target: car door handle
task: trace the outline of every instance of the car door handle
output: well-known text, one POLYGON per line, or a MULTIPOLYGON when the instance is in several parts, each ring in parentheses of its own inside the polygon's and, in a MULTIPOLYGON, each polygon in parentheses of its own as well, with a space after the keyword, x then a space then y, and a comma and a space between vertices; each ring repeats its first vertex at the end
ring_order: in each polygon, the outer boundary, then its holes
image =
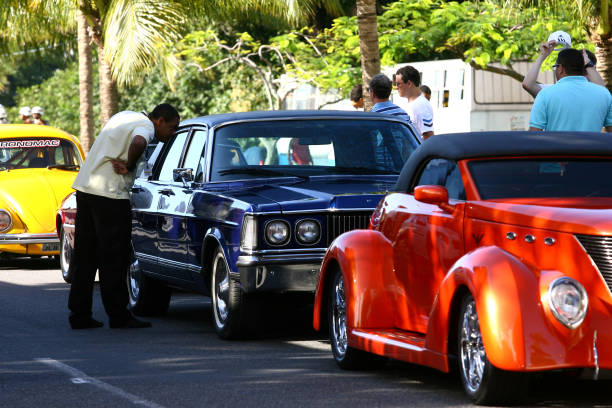
POLYGON ((134 193, 138 193, 143 191, 143 188, 138 186, 135 186, 131 188, 131 192, 134 193))
POLYGON ((160 194, 167 196, 175 195, 175 194, 172 189, 168 188, 160 190, 160 194))

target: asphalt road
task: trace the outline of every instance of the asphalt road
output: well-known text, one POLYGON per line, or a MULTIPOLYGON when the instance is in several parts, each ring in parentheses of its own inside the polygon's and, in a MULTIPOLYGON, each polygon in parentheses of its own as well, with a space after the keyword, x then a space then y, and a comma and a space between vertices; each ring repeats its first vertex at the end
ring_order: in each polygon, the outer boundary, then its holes
MULTIPOLYGON (((282 307, 285 313, 271 314, 265 331, 252 340, 228 342, 218 339, 211 324, 209 298, 184 293, 175 295, 166 317, 150 319, 153 328, 129 330, 109 329, 97 287, 94 299, 94 317, 104 321, 105 328, 76 331, 69 329, 66 306, 69 286, 62 281, 58 267, 49 259, 0 261, 0 407, 148 407, 337 407, 456 407, 471 406, 456 377, 418 366, 393 361, 382 369, 358 372, 341 371, 334 362, 326 339, 310 329, 310 310, 304 309, 289 313, 292 308, 282 307)), ((556 375, 536 378, 523 406, 588 407, 612 406, 612 381, 585 381, 556 375)))

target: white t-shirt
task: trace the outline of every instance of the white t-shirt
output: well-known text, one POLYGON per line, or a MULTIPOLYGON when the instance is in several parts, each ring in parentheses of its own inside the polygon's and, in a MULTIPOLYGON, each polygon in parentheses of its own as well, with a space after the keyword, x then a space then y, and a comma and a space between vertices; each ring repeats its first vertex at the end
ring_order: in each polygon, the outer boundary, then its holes
POLYGON ((426 132, 433 131, 433 110, 430 103, 421 92, 421 95, 413 101, 409 102, 406 110, 413 124, 421 135, 426 132))
MULTIPOLYGON (((87 157, 76 178, 72 187, 79 191, 115 199, 129 199, 129 190, 133 184, 137 169, 141 167, 140 163, 135 166, 135 170, 131 171, 124 175, 117 174, 113 169, 111 159, 127 161, 129 146, 135 136, 143 136, 148 143, 153 140, 155 131, 152 121, 142 113, 130 111, 124 111, 116 114, 110 118, 96 139, 87 157)), ((144 160, 143 154, 139 160, 144 160)))

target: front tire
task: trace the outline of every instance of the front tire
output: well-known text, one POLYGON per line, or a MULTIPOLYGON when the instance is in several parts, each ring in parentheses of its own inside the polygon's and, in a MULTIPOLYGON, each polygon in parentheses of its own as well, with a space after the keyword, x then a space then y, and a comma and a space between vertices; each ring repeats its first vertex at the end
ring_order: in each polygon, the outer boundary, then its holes
POLYGON ((386 363, 386 358, 357 349, 353 348, 348 345, 348 337, 346 321, 346 312, 347 310, 343 274, 339 269, 334 271, 331 280, 331 285, 328 292, 328 315, 330 342, 334 359, 340 368, 348 370, 379 368, 386 363))
POLYGON ((224 254, 221 248, 217 248, 212 261, 211 280, 211 293, 213 321, 217 335, 223 339, 230 339, 243 338, 250 331, 255 319, 249 319, 249 314, 254 312, 255 306, 252 301, 241 289, 236 281, 231 278, 228 264, 224 254))
POLYGON ((138 260, 134 259, 129 269, 127 276, 127 283, 129 295, 129 308, 135 314, 141 316, 154 316, 166 313, 171 299, 171 289, 161 282, 146 276, 139 267, 138 260))
POLYGON ((72 272, 69 267, 71 262, 72 254, 73 249, 63 227, 60 232, 60 248, 59 261, 62 277, 66 283, 72 283, 72 272))
POLYGON ((458 361, 461 380, 465 391, 475 404, 488 405, 503 404, 516 401, 526 391, 528 384, 527 374, 502 370, 495 367, 488 360, 482 339, 475 302, 471 294, 463 299, 459 316, 458 335, 458 348, 459 356, 458 361))

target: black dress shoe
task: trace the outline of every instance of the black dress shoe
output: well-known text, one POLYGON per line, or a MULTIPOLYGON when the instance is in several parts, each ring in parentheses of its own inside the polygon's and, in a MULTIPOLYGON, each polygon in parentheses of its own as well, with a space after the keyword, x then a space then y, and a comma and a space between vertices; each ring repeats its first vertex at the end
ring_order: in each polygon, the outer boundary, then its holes
POLYGON ((70 324, 72 329, 85 329, 98 328, 103 327, 103 323, 94 319, 90 317, 91 318, 85 319, 70 319, 70 324))
POLYGON ((120 323, 114 322, 109 322, 110 328, 121 328, 125 329, 138 328, 147 328, 152 326, 150 322, 139 320, 132 316, 126 320, 120 323))

